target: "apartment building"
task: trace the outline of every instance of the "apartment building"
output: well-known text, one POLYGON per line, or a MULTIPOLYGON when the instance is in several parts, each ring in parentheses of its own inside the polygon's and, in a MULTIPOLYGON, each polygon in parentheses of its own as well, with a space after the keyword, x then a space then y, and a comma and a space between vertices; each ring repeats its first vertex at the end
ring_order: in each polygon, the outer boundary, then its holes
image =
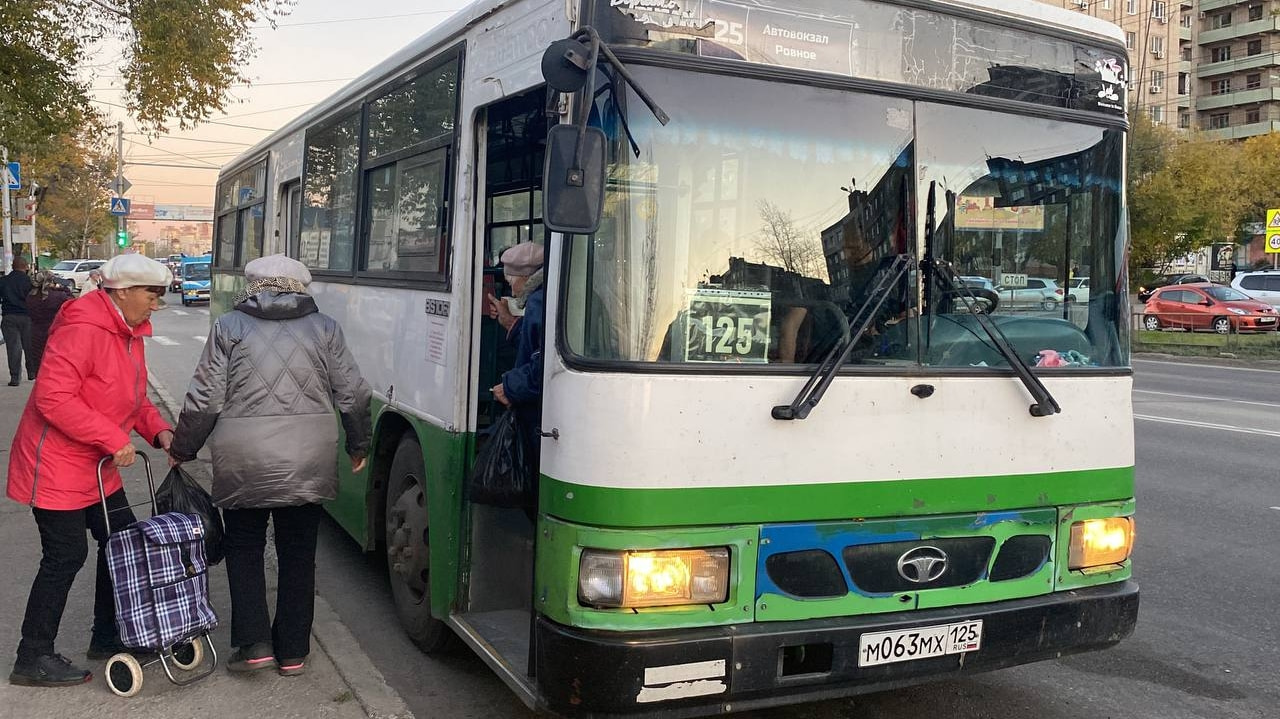
POLYGON ((1280 0, 1041 0, 1114 22, 1124 30, 1130 57, 1130 103, 1145 109, 1154 121, 1186 129, 1197 128, 1218 139, 1239 139, 1280 130, 1280 0))

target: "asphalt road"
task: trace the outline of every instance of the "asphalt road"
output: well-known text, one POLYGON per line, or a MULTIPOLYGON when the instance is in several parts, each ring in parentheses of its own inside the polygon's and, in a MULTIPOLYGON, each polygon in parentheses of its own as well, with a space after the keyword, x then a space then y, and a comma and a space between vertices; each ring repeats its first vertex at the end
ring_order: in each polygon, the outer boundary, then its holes
MULTIPOLYGON (((816 718, 905 719, 926 716, 972 719, 991 717, 1209 719, 1274 717, 1280 712, 1280 653, 1277 590, 1280 562, 1271 547, 1280 526, 1280 470, 1270 455, 1280 433, 1280 371, 1142 359, 1134 361, 1139 520, 1135 573, 1143 591, 1139 625, 1133 637, 1111 650, 898 691, 734 716, 768 719, 816 718)), ((390 683, 419 717, 522 717, 531 716, 479 659, 462 647, 442 656, 425 656, 403 637, 396 623, 381 556, 363 554, 331 521, 322 526, 318 559, 318 587, 390 683)), ((180 309, 175 301, 154 316, 157 337, 151 341, 147 354, 154 373, 180 401, 208 330, 209 317, 203 308, 180 309)))

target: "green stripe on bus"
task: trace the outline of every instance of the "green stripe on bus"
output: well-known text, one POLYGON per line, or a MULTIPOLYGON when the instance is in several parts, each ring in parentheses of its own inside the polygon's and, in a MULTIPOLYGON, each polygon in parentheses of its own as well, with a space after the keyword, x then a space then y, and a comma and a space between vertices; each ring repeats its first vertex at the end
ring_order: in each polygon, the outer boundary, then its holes
POLYGON ((609 488, 569 483, 542 475, 540 495, 541 511, 564 520, 598 526, 633 527, 682 526, 916 516, 955 513, 993 511, 1125 500, 1134 497, 1134 467, 1124 467, 1047 473, 927 479, 754 486, 663 488, 609 488))

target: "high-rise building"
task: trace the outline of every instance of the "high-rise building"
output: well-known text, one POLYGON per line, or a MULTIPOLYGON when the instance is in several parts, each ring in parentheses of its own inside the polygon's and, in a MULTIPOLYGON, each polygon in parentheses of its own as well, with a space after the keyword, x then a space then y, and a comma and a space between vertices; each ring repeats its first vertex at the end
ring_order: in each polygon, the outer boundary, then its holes
MULTIPOLYGON (((1129 92, 1130 105, 1140 107, 1157 123, 1183 128, 1198 127, 1195 99, 1202 93, 1195 69, 1200 51, 1196 44, 1196 35, 1202 22, 1192 0, 1041 0, 1049 4, 1071 9, 1113 22, 1124 30, 1130 61, 1129 92)), ((1229 4, 1210 1, 1199 4, 1229 4)))
POLYGON ((1114 22, 1124 30, 1130 57, 1130 103, 1146 110, 1154 121, 1182 128, 1196 128, 1217 139, 1239 139, 1280 130, 1280 0, 1170 0, 1041 0, 1114 22))

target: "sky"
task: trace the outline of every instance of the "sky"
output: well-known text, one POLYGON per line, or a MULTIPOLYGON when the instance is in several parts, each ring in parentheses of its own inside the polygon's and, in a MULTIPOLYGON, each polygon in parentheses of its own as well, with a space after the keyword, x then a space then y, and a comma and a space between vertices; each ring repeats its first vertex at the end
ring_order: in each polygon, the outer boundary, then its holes
POLYGON ((470 0, 372 0, 358 4, 344 0, 299 0, 290 15, 278 20, 276 29, 262 22, 255 30, 259 53, 244 70, 251 86, 232 88, 233 103, 211 121, 189 131, 175 131, 153 140, 141 134, 122 106, 119 77, 114 77, 109 52, 92 60, 99 73, 93 81, 93 96, 112 123, 124 122, 124 175, 133 185, 127 196, 139 202, 212 206, 217 168, 345 85, 349 81, 463 8, 470 0), (165 168, 132 163, 197 165, 208 169, 165 168))

